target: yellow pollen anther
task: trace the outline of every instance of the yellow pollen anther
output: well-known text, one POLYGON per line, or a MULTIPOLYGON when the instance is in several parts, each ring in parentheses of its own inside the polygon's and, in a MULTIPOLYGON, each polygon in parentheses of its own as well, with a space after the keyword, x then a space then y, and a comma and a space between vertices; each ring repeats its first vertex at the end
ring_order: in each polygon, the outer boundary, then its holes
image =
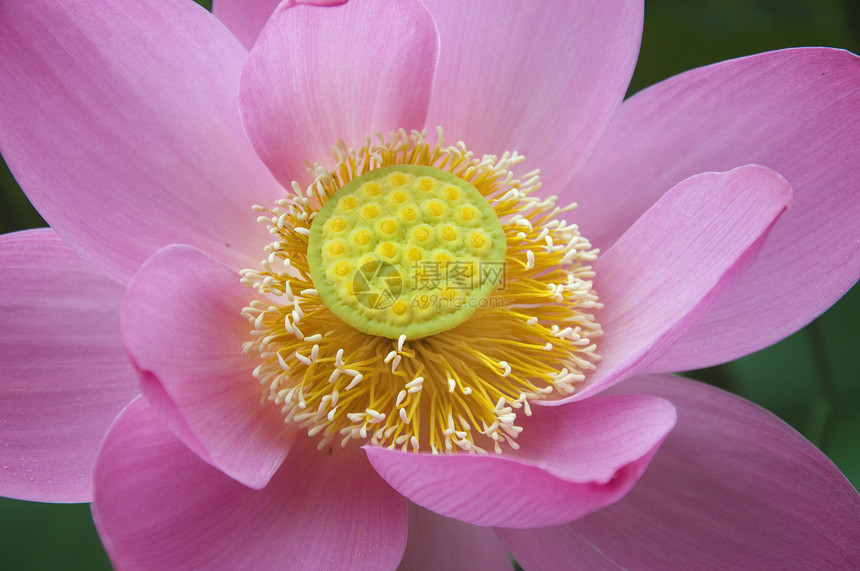
POLYGON ((371 235, 369 231, 362 229, 357 232, 354 237, 355 243, 359 245, 366 245, 370 240, 371 235))
POLYGON ((444 206, 440 202, 436 201, 432 201, 427 205, 428 212, 432 215, 436 217, 441 216, 444 212, 444 206))
POLYGON ((354 209, 357 204, 357 200, 355 196, 350 195, 342 198, 338 204, 338 210, 343 211, 348 211, 354 209))
POLYGON ((472 221, 475 217, 475 209, 472 207, 467 205, 460 208, 458 214, 459 218, 463 221, 472 221))
POLYGON ((381 245, 380 249, 383 255, 388 258, 392 258, 397 255, 398 250, 396 246, 391 242, 385 242, 381 245))
POLYGON ((369 196, 377 196, 381 192, 382 188, 379 184, 371 182, 364 186, 364 192, 369 196))
POLYGON ((392 305, 392 311, 397 315, 401 315, 405 314, 408 308, 406 304, 402 301, 399 300, 392 305))
POLYGON ((433 257, 435 261, 439 263, 440 268, 444 269, 448 263, 453 261, 452 257, 448 254, 444 252, 437 252, 433 257))
POLYGON ((402 277, 399 273, 392 273, 385 278, 385 282, 390 286, 401 286, 403 282, 402 277))
POLYGON ((383 232, 387 234, 394 234, 398 229, 398 224, 393 220, 389 219, 382 222, 380 226, 383 232))
POLYGON ((367 220, 373 219, 379 215, 380 211, 379 207, 374 204, 369 204, 362 209, 362 216, 367 220))

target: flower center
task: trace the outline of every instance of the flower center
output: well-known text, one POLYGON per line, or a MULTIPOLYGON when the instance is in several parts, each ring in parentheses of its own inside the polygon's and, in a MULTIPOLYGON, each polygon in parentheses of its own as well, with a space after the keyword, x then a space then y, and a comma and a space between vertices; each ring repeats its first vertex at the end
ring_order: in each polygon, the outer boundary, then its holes
POLYGON ((315 288, 324 304, 344 322, 365 333, 396 339, 403 335, 408 339, 421 338, 454 328, 473 314, 498 284, 506 255, 506 237, 498 218, 485 198, 469 183, 453 175, 430 166, 401 164, 375 169, 348 182, 324 203, 311 225, 308 248, 308 264, 315 288))
POLYGON ((258 362, 253 372, 263 388, 263 406, 279 406, 286 422, 296 422, 324 447, 337 438, 345 447, 351 440, 406 450, 501 452, 504 445, 516 448, 519 414, 531 415, 530 401, 571 395, 599 359, 594 340, 603 334, 591 311, 601 306, 592 287, 591 265, 597 253, 575 227, 557 217, 573 207, 557 207, 555 197, 539 198, 532 195, 541 185, 536 171, 517 179, 511 171, 523 158, 515 153, 477 158, 462 145, 444 146, 440 129, 437 144, 427 142, 426 133, 398 131, 356 150, 339 143, 332 150, 337 165, 329 171, 316 164, 310 170, 315 179, 306 189, 293 182, 292 193, 272 207, 255 207, 273 237, 258 268, 242 270, 242 283, 255 289, 258 297, 242 310, 252 329, 243 349, 258 362))

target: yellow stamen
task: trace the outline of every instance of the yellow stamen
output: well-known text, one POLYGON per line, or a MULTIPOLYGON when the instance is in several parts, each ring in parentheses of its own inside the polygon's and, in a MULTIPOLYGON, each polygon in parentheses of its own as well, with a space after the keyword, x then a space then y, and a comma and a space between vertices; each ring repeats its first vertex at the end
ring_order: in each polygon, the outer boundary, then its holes
POLYGON ((516 448, 519 414, 530 415, 530 402, 572 394, 598 360, 595 341, 602 333, 591 313, 601 306, 591 285, 593 263, 597 253, 575 228, 557 217, 569 208, 557 208, 554 198, 538 199, 531 194, 541 186, 536 171, 517 180, 510 171, 523 158, 515 154, 478 158, 463 147, 428 143, 425 134, 399 131, 388 140, 359 149, 336 146, 337 166, 330 173, 315 165, 316 180, 304 191, 294 183, 294 196, 280 200, 272 209, 256 207, 274 237, 259 268, 242 271, 242 281, 260 295, 243 310, 252 330, 244 349, 258 361, 253 375, 260 381, 265 400, 281 408, 286 422, 295 422, 320 440, 321 447, 336 439, 344 445, 353 440, 394 448, 439 452, 502 450, 503 445, 516 448), (468 298, 451 283, 441 284, 435 301, 410 288, 411 274, 385 273, 385 260, 372 258, 393 252, 409 261, 447 260, 444 268, 456 267, 465 251, 471 260, 495 239, 486 230, 484 213, 448 203, 447 183, 422 174, 413 180, 407 170, 394 170, 375 195, 365 187, 354 195, 335 196, 339 190, 368 172, 396 165, 419 165, 445 171, 469 184, 487 201, 501 226, 507 246, 499 269, 468 262, 461 267, 463 280, 495 269, 496 287, 465 322, 451 329, 417 338, 371 335, 341 321, 321 297, 308 257, 312 223, 331 198, 333 215, 323 227, 333 231, 327 252, 337 243, 358 248, 366 233, 367 257, 334 259, 321 274, 345 292, 369 291, 368 303, 384 304, 392 326, 405 328, 442 304, 457 304, 468 298), (409 197, 409 181, 417 180, 416 190, 441 203, 441 218, 436 220, 429 203, 416 209, 415 222, 391 235, 414 241, 398 248, 399 239, 375 237, 384 230, 377 216, 384 214, 401 223, 409 197), (374 275, 396 299, 391 303, 351 277, 366 270, 374 275), (380 210, 367 228, 356 230, 348 220, 365 219, 363 197, 379 197, 380 210), (456 234, 457 252, 441 249, 451 235, 456 234), (481 223, 465 230, 459 225, 472 219, 481 223), (398 187, 386 199, 386 184, 398 187), (344 220, 344 228, 336 229, 338 216, 344 220))

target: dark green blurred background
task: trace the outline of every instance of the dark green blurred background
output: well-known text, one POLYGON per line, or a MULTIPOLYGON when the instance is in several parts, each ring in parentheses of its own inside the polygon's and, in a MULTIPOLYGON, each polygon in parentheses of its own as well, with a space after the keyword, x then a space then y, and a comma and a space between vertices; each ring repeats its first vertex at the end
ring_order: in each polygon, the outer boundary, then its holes
MULTIPOLYGON (((764 351, 724 366, 690 373, 695 377, 730 390, 773 411, 824 450, 856 486, 860 483, 860 381, 860 345, 857 330, 860 319, 860 288, 856 287, 823 316, 801 332, 764 351)), ((639 63, 630 90, 630 94, 672 75, 691 68, 747 54, 793 46, 826 45, 860 52, 860 4, 854 0, 647 0, 645 30, 639 63)), ((50 505, 0 499, 0 569, 107 569, 111 568, 96 536, 87 505, 50 505)), ((15 183, 5 166, 0 164, 0 233, 44 225, 15 183)))

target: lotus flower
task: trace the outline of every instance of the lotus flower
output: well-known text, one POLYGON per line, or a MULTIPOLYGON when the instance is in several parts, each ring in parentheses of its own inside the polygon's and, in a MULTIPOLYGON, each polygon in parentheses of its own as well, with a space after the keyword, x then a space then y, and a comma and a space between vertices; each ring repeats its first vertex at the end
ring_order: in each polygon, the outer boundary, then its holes
MULTIPOLYGON (((216 2, 216 18, 190 2, 84 3, 10 0, 0 3, 0 148, 16 178, 51 228, 0 236, 3 331, 1 492, 8 497, 51 502, 93 502, 94 520, 113 563, 120 568, 505 568, 510 554, 527 569, 658 567, 859 567, 860 497, 822 453, 774 416, 733 395, 668 373, 721 363, 763 348, 800 328, 831 305, 858 279, 860 61, 851 53, 819 48, 771 52, 690 71, 621 102, 635 63, 643 21, 641 2, 366 0, 216 2), (469 250, 484 263, 504 262, 507 274, 465 297, 441 286, 439 299, 479 302, 468 311, 360 303, 353 273, 366 256, 410 255, 449 269, 469 250), (407 207, 436 235, 435 249, 414 246, 423 239, 407 207)), ((400 297, 421 287, 414 276, 397 285, 400 297)))

